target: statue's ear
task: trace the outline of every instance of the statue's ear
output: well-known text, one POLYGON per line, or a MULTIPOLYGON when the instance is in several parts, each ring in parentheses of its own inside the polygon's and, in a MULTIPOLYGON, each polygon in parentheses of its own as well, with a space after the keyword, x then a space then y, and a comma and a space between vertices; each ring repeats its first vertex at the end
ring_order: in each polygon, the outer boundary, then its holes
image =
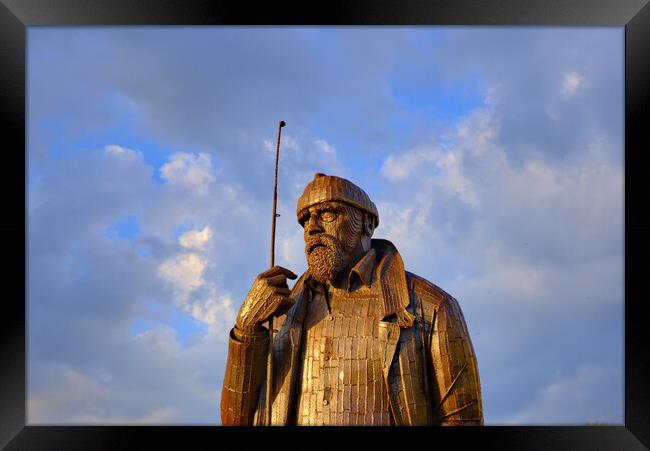
POLYGON ((360 242, 362 247, 365 252, 369 251, 371 247, 371 238, 373 234, 374 230, 374 217, 368 213, 364 212, 362 218, 362 234, 360 242))
POLYGON ((363 224, 364 230, 364 234, 369 237, 373 237, 372 236, 374 232, 374 226, 375 222, 374 218, 371 214, 364 212, 364 219, 363 224))

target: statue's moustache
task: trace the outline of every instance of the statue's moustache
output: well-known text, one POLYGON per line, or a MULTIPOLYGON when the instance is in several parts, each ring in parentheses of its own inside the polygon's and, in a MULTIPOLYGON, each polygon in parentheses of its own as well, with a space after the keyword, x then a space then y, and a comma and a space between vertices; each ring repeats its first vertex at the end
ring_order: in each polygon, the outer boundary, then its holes
POLYGON ((313 251, 319 247, 323 246, 328 248, 332 250, 336 248, 336 238, 330 235, 324 234, 314 235, 308 237, 305 244, 305 250, 307 255, 310 255, 313 251))

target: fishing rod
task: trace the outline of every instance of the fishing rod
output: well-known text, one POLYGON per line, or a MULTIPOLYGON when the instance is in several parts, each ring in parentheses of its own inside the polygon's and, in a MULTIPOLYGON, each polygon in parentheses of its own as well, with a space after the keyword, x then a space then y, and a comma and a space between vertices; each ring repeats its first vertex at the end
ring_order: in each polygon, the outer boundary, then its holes
MULTIPOLYGON (((277 207, 277 184, 278 170, 281 130, 286 124, 282 119, 279 123, 276 150, 274 185, 273 207, 272 218, 271 244, 270 253, 270 267, 275 266, 275 238, 276 220, 279 215, 276 213, 277 207)), ((272 421, 271 410, 273 361, 272 356, 273 332, 273 314, 268 320, 269 336, 269 349, 267 361, 266 399, 266 424, 270 426, 272 421)))

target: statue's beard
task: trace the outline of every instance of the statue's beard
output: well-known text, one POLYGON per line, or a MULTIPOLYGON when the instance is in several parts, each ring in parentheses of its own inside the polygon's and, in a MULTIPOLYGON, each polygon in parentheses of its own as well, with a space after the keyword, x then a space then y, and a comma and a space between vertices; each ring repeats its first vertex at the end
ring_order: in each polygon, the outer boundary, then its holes
POLYGON ((348 255, 344 250, 341 242, 337 238, 330 235, 321 234, 317 236, 312 236, 307 240, 305 249, 307 257, 308 267, 309 272, 314 279, 321 283, 332 281, 337 274, 345 267, 348 259, 348 255))

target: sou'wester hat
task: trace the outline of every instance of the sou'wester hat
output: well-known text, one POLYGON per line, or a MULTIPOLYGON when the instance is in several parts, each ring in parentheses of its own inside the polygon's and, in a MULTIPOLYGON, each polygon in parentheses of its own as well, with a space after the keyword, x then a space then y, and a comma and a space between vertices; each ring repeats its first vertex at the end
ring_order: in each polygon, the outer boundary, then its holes
POLYGON ((313 180, 306 186, 302 196, 298 199, 297 208, 297 215, 305 209, 322 202, 335 201, 345 202, 373 215, 375 219, 375 228, 379 223, 378 212, 376 206, 370 199, 366 192, 352 182, 340 177, 316 173, 313 180))

